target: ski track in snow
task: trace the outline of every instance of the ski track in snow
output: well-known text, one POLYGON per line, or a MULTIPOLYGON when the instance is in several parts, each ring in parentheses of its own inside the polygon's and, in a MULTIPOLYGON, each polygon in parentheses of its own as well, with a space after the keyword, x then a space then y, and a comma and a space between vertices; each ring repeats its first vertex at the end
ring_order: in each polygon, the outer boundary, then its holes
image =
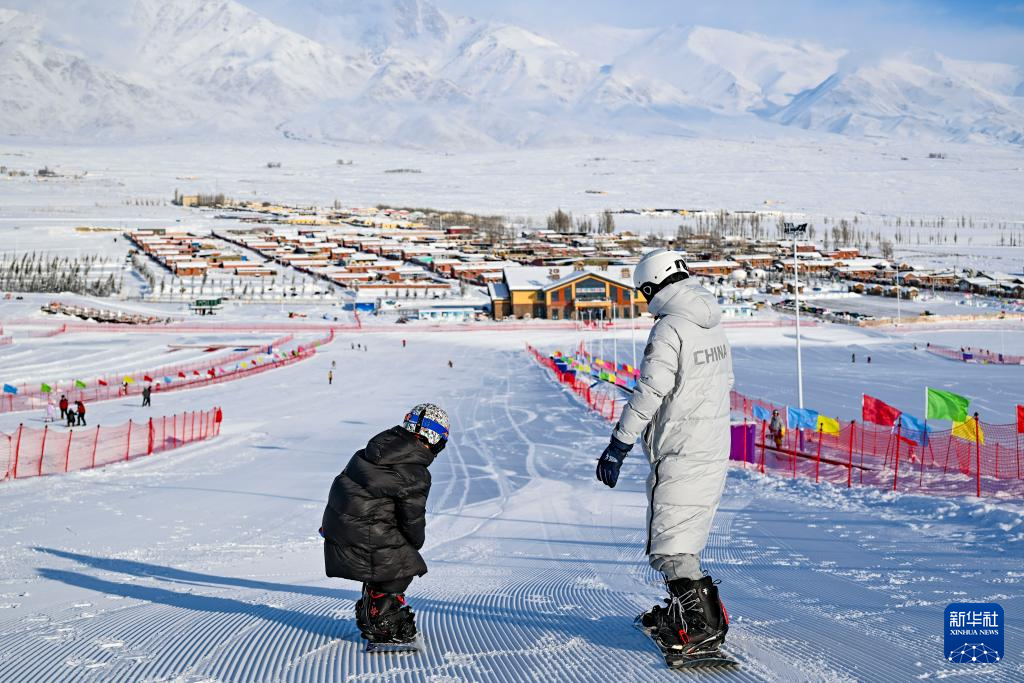
MULTIPOLYGON (((374 350, 354 357, 345 338, 323 349, 317 360, 214 389, 210 397, 244 390, 241 401, 226 402, 224 436, 208 445, 97 471, 2 484, 0 548, 0 681, 594 681, 673 681, 686 674, 666 670, 648 640, 632 628, 632 617, 661 598, 660 581, 644 560, 646 464, 638 451, 626 462, 620 486, 612 492, 594 480, 593 467, 611 428, 550 381, 512 342, 497 350, 409 333, 410 350, 400 350, 394 335, 363 336, 374 350), (353 451, 413 403, 428 398, 445 406, 453 417, 453 442, 434 464, 425 555, 431 570, 408 591, 425 642, 424 653, 365 655, 351 614, 359 585, 323 577, 321 543, 316 531, 330 482, 353 451), (346 381, 328 388, 321 375, 334 358, 346 381)), ((881 515, 869 493, 837 491, 733 470, 705 557, 733 619, 728 642, 742 669, 703 671, 702 679, 746 681, 893 681, 983 675, 991 681, 1021 680, 1021 549, 1019 539, 996 549, 968 515, 927 515, 898 499, 881 515), (946 602, 971 599, 1001 601, 1008 618, 1007 646, 1015 648, 999 666, 970 668, 941 661, 941 614, 946 602)))

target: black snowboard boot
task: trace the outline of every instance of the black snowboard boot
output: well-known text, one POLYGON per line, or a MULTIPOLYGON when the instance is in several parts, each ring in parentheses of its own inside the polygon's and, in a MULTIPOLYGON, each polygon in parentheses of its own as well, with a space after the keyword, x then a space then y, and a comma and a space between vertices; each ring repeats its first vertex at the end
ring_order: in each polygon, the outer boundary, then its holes
POLYGON ((716 582, 708 575, 698 580, 680 579, 669 581, 668 586, 670 597, 665 601, 667 606, 656 606, 642 616, 642 624, 652 635, 656 636, 663 646, 687 655, 714 652, 723 644, 728 628, 728 616, 718 594, 716 582))
POLYGON ((414 614, 406 602, 404 594, 376 592, 364 585, 361 599, 355 605, 357 624, 363 638, 372 643, 408 643, 414 641, 417 633, 415 625, 414 614))

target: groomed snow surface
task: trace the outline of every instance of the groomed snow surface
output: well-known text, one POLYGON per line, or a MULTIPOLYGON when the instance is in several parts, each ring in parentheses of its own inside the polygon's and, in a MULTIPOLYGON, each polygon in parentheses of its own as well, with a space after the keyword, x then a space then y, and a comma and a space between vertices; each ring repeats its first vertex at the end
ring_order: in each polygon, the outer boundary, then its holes
MULTIPOLYGON (((340 337, 309 361, 238 382, 156 397, 153 414, 221 404, 225 413, 222 437, 210 443, 101 470, 0 483, 0 681, 672 681, 692 674, 668 671, 630 621, 664 592, 644 557, 646 464, 637 452, 627 460, 618 489, 607 490, 592 473, 611 428, 550 381, 522 350, 526 340, 542 349, 569 348, 579 337, 563 331, 428 333, 406 328, 399 333, 340 337), (367 438, 397 422, 407 408, 424 399, 438 402, 452 414, 452 444, 434 463, 425 555, 431 570, 408 590, 426 644, 424 653, 365 655, 352 616, 359 585, 325 577, 318 527, 330 482, 367 438), (333 387, 325 379, 332 359, 338 363, 333 387), (351 342, 367 343, 369 351, 352 351, 351 342)), ((704 559, 733 617, 728 646, 744 663, 739 670, 697 673, 708 680, 793 681, 1021 680, 1024 676, 1022 508, 1014 503, 921 498, 868 490, 845 491, 733 469, 704 559), (942 611, 949 602, 999 602, 1006 612, 1006 654, 999 664, 972 665, 947 663, 942 652, 942 611)), ((847 366, 849 344, 871 347, 878 384, 894 378, 901 386, 889 400, 918 395, 926 376, 941 374, 974 396, 990 385, 1002 405, 1020 384, 1016 368, 969 367, 911 351, 911 340, 821 327, 808 329, 807 371, 823 411, 842 410, 867 384, 847 366)), ((782 401, 791 389, 791 341, 786 330, 732 330, 740 390, 782 401)), ((144 415, 134 400, 93 405, 89 418, 111 424, 144 415)), ((629 332, 615 342, 623 360, 629 332)))

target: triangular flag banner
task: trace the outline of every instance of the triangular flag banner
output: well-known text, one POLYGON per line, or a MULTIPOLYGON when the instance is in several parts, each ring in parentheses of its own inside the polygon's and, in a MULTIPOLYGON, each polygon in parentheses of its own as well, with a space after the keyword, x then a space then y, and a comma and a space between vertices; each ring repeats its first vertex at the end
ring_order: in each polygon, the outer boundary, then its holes
POLYGON ((134 383, 134 379, 130 376, 126 376, 123 378, 123 382, 129 384, 134 383))
POLYGON ((195 376, 199 376, 200 372, 199 374, 198 370, 193 370, 193 375, 195 376))
POLYGON ((44 393, 49 393, 52 391, 52 387, 46 383, 42 383, 41 386, 41 392, 44 393))
POLYGON ((144 375, 144 381, 148 382, 152 382, 153 381, 152 377, 148 375, 144 375))
POLYGON ((75 387, 83 389, 87 387, 86 383, 80 380, 75 380, 74 383, 75 387))
POLYGON ((771 412, 767 409, 759 405, 755 404, 752 407, 752 412, 753 418, 758 420, 767 421, 771 419, 771 412))
POLYGON ((966 397, 950 392, 930 388, 926 390, 926 419, 945 419, 957 422, 962 422, 966 420, 968 415, 967 410, 971 400, 966 397))
POLYGON ((958 438, 974 443, 985 444, 984 433, 977 421, 973 416, 965 421, 953 423, 952 435, 958 438))
POLYGON ((163 378, 165 383, 168 384, 172 383, 172 378, 166 376, 163 378))
POLYGON ((101 386, 108 386, 108 385, 107 381, 103 379, 99 379, 97 383, 101 386))
POLYGON ((862 397, 862 421, 882 425, 888 427, 893 426, 899 417, 901 411, 893 407, 874 397, 864 394, 862 397))
POLYGON ((185 378, 186 376, 184 372, 180 371, 179 370, 178 377, 181 378, 185 378))
POLYGON ((841 430, 841 426, 838 420, 819 414, 817 423, 818 431, 826 434, 839 435, 841 430))
POLYGON ((9 384, 4 383, 3 388, 3 392, 11 394, 17 394, 19 389, 9 384))

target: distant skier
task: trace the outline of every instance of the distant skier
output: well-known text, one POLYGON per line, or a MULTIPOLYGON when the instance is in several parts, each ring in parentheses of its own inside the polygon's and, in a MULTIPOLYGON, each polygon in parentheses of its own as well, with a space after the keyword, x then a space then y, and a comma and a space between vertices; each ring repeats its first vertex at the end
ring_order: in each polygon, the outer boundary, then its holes
POLYGON ((453 368, 453 361, 449 360, 448 362, 448 366, 449 368, 453 368))
POLYGON ((61 414, 61 418, 62 420, 66 419, 69 406, 69 401, 66 395, 62 394, 59 403, 59 407, 61 414))
POLYGON ((851 355, 851 363, 855 363, 856 361, 856 355, 857 354, 853 353, 851 355))
POLYGON ((356 452, 332 485, 321 529, 324 541, 326 575, 363 582, 361 599, 356 603, 356 621, 362 635, 369 643, 411 643, 416 637, 414 614, 406 603, 404 593, 414 578, 428 572, 419 550, 425 542, 425 510, 431 482, 428 467, 447 444, 449 436, 449 419, 444 410, 434 404, 419 404, 407 413, 402 424, 375 435, 363 449, 356 452))
POLYGON ((866 362, 868 363, 866 364, 871 364, 872 360, 871 361, 871 356, 867 356, 866 362))
POLYGON ((327 376, 329 385, 332 385, 333 381, 333 370, 329 370, 327 376))
POLYGON ((151 385, 148 385, 142 389, 142 407, 151 407, 151 395, 152 389, 151 385))
POLYGON ((406 348, 407 344, 407 341, 404 339, 402 339, 402 347, 405 348, 406 348))
POLYGON ((775 445, 775 449, 782 449, 783 438, 785 429, 783 422, 777 409, 773 410, 770 422, 768 426, 768 431, 775 445))
POLYGON ((728 617, 718 596, 717 582, 701 571, 700 560, 724 488, 730 449, 730 390, 734 383, 729 343, 720 324, 721 313, 714 295, 689 276, 682 254, 658 248, 644 256, 634 271, 634 285, 644 296, 656 321, 649 335, 636 387, 597 465, 597 478, 610 487, 616 485, 621 464, 639 437, 652 468, 646 484, 649 502, 647 552, 651 566, 664 575, 668 590, 667 608, 657 605, 637 619, 664 650, 695 659, 717 653, 728 631, 728 617))
POLYGON ((78 426, 86 426, 86 422, 85 418, 86 412, 86 408, 83 401, 79 400, 76 402, 77 422, 78 426))

